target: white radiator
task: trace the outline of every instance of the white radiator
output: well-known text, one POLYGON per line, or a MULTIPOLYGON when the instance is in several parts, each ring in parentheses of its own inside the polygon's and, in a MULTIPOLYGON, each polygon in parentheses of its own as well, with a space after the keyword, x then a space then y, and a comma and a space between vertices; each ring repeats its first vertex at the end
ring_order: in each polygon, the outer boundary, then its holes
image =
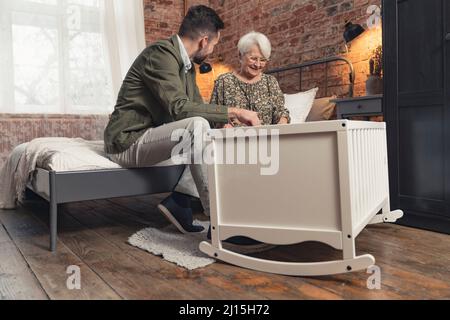
POLYGON ((368 254, 355 256, 355 239, 368 223, 391 222, 403 216, 401 210, 390 212, 385 123, 338 120, 336 121, 314 122, 299 124, 211 130, 210 134, 215 162, 209 166, 208 175, 210 191, 212 242, 201 242, 200 249, 211 256, 241 266, 262 271, 293 275, 319 275, 346 272, 364 269, 374 264, 374 257, 368 254), (343 251, 343 259, 325 262, 305 263, 296 263, 258 259, 224 249, 221 242, 233 236, 246 236, 268 244, 285 245, 309 241, 320 241, 343 251))

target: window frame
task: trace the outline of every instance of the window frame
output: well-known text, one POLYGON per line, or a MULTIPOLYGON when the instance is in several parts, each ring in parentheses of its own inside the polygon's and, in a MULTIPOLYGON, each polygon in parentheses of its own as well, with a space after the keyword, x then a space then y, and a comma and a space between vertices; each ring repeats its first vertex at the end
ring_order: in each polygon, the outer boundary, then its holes
MULTIPOLYGON (((5 46, 2 54, 5 54, 4 65, 0 66, 6 72, 1 76, 0 85, 3 89, 0 93, 0 112, 7 113, 26 113, 37 114, 41 113, 50 114, 105 114, 110 113, 109 107, 102 107, 101 111, 95 110, 98 106, 72 104, 70 97, 70 63, 69 59, 70 51, 70 38, 69 34, 71 30, 67 25, 68 21, 68 9, 72 6, 79 8, 81 21, 89 21, 89 23, 81 23, 79 31, 100 34, 101 38, 105 39, 105 35, 102 31, 101 19, 85 19, 91 16, 102 16, 102 5, 101 0, 98 7, 89 6, 73 3, 69 0, 57 0, 55 4, 50 4, 35 2, 28 0, 0 1, 0 41, 5 46), (15 94, 16 90, 15 83, 15 64, 14 60, 13 39, 14 13, 50 16, 55 18, 56 26, 49 25, 49 29, 55 27, 57 34, 57 42, 59 64, 58 69, 58 99, 56 105, 21 105, 16 102, 15 94)), ((111 68, 108 63, 109 58, 104 49, 105 69, 110 86, 111 102, 113 102, 113 93, 111 68)), ((18 25, 37 26, 41 25, 31 23, 18 25)), ((103 46, 107 45, 103 40, 103 46)))

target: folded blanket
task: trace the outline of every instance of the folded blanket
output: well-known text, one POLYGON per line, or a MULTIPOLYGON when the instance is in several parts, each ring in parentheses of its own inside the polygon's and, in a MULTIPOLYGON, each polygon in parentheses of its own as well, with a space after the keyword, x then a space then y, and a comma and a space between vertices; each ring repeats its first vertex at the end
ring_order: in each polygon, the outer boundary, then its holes
POLYGON ((16 147, 9 156, 6 162, 0 171, 0 209, 14 209, 16 200, 15 193, 16 188, 15 177, 15 173, 17 169, 19 161, 21 157, 25 150, 27 142, 16 147))
POLYGON ((79 138, 56 138, 37 138, 28 143, 22 144, 15 148, 8 158, 6 163, 0 171, 0 209, 12 209, 16 207, 16 202, 22 200, 27 183, 32 180, 32 174, 37 167, 49 170, 60 171, 71 171, 101 169, 120 168, 119 165, 111 161, 105 156, 103 141, 89 141, 79 138))

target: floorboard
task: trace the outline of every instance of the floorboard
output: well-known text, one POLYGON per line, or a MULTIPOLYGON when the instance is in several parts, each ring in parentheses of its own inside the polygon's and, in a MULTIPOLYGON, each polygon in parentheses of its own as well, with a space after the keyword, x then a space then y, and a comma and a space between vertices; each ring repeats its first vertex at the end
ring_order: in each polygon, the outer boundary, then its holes
POLYGON ((0 224, 0 300, 46 300, 49 298, 29 267, 26 261, 8 235, 2 224, 0 224))
POLYGON ((3 224, 21 253, 50 299, 80 299, 84 300, 93 299, 121 299, 121 297, 86 264, 63 243, 58 240, 58 249, 56 253, 52 253, 48 250, 49 242, 49 232, 47 227, 36 219, 35 215, 31 214, 22 208, 14 211, 0 211, 0 220, 3 224), (70 275, 66 273, 69 266, 79 266, 81 273, 81 290, 70 290, 67 286, 67 281, 70 275))

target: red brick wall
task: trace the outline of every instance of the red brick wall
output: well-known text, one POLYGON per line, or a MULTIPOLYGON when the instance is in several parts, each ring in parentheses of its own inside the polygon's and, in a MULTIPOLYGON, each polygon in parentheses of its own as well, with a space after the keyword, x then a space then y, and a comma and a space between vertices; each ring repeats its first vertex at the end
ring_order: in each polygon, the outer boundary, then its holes
MULTIPOLYGON (((355 95, 365 95, 365 82, 368 71, 368 61, 371 50, 381 41, 381 29, 376 32, 378 36, 365 36, 352 42, 349 53, 345 55, 345 48, 342 36, 346 19, 361 24, 366 28, 365 23, 368 17, 366 10, 370 4, 381 5, 381 0, 250 0, 211 0, 210 5, 219 13, 226 25, 220 44, 216 48, 216 57, 219 53, 228 67, 235 68, 239 66, 236 46, 240 37, 246 33, 253 30, 266 34, 272 42, 273 51, 269 68, 272 68, 314 60, 335 55, 340 55, 348 58, 354 65, 356 72, 356 80, 355 95)), ((331 68, 330 73, 335 76, 330 83, 330 91, 342 95, 348 89, 342 86, 348 82, 348 76, 342 73, 347 70, 341 67, 331 68)), ((310 68, 302 84, 303 90, 323 83, 322 77, 325 73, 319 68, 310 68)), ((286 80, 282 84, 283 91, 290 91, 299 90, 298 77, 286 75, 286 80)), ((206 83, 199 83, 203 96, 208 97, 213 85, 206 83)), ((324 88, 320 88, 319 95, 324 95, 324 88)))
POLYGON ((144 0, 144 12, 147 45, 159 39, 164 39, 169 37, 177 32, 185 13, 185 6, 188 8, 193 5, 201 4, 209 6, 210 1, 206 0, 192 1, 194 0, 186 0, 186 4, 183 0, 144 0))
POLYGON ((157 40, 167 38, 174 34, 178 29, 184 15, 184 2, 180 0, 144 0, 144 6, 145 28, 147 45, 157 40))
POLYGON ((34 115, 24 114, 20 115, 14 114, 0 114, 0 167, 3 165, 13 148, 22 143, 30 141, 35 138, 42 137, 80 137, 89 140, 103 140, 103 131, 109 119, 107 115, 86 116, 70 115, 34 115))

